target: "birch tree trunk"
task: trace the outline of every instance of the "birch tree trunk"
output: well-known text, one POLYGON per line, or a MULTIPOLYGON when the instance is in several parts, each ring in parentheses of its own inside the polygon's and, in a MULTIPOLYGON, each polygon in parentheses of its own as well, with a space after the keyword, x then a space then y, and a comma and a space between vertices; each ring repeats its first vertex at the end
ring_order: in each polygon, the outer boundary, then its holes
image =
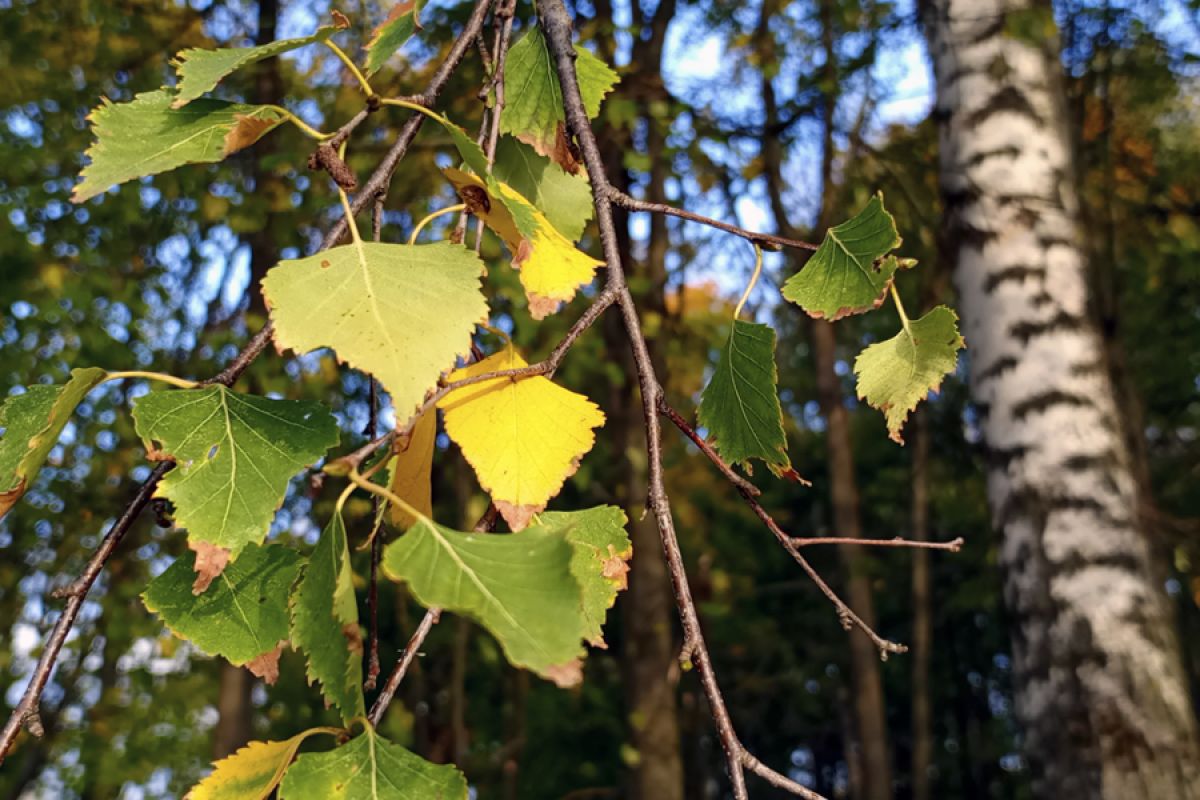
POLYGON ((988 491, 994 525, 1001 534, 1006 603, 1012 613, 1016 704, 1036 797, 1066 800, 1200 797, 1200 749, 1170 607, 1153 562, 1153 549, 1138 521, 1136 485, 1101 338, 1090 313, 1058 53, 1049 1, 1023 0, 927 0, 922 8, 937 80, 937 117, 941 127, 940 179, 945 200, 947 257, 953 262, 971 368, 971 386, 988 458, 988 491), (1045 37, 1038 43, 1013 32, 1035 30, 1045 37))

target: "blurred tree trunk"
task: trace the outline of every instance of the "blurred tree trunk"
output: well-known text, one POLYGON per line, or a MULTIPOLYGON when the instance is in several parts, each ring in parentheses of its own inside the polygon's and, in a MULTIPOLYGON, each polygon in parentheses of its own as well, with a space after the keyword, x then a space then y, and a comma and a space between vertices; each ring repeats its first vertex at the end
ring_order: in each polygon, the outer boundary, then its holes
MULTIPOLYGON (((826 437, 834 528, 839 536, 861 538, 862 530, 849 420, 836 367, 836 338, 832 323, 812 319, 808 326, 813 355, 818 401, 827 426, 826 437)), ((887 800, 893 796, 891 758, 878 650, 866 635, 856 629, 849 634, 855 750, 846 753, 853 774, 862 776, 857 796, 863 800, 887 800)), ((821 169, 823 196, 817 231, 829 226, 836 203, 833 169, 835 153, 834 132, 838 82, 834 0, 823 0, 819 7, 822 44, 825 56, 821 86, 830 87, 822 96, 823 154, 821 169)), ((776 228, 785 236, 800 238, 800 232, 791 224, 783 194, 783 150, 776 131, 779 125, 778 101, 770 77, 764 77, 761 88, 765 126, 761 147, 764 172, 776 228)), ((861 548, 841 544, 838 549, 846 571, 846 600, 869 625, 875 625, 874 602, 861 548)), ((769 44, 769 8, 765 4, 759 20, 759 40, 769 44)), ((809 255, 790 252, 791 271, 799 271, 809 255)), ((773 54, 764 54, 764 59, 774 58, 773 54)))
MULTIPOLYGON (((648 483, 642 401, 635 381, 629 380, 613 392, 608 430, 622 480, 620 503, 628 514, 633 553, 628 589, 621 601, 623 640, 621 657, 630 743, 638 756, 622 795, 637 800, 683 800, 684 784, 677 690, 678 672, 674 598, 658 531, 652 517, 645 515, 648 483)), ((634 259, 628 228, 628 214, 614 209, 622 258, 644 317, 665 320, 666 255, 669 245, 665 220, 659 215, 652 216, 645 259, 634 259)), ((662 0, 643 25, 644 37, 636 40, 630 68, 615 91, 634 98, 640 108, 648 109, 650 101, 666 99, 661 80, 662 57, 667 27, 675 14, 676 0, 662 0)), ((661 202, 665 200, 665 181, 669 166, 664 159, 666 121, 646 114, 640 120, 647 130, 646 146, 651 168, 646 199, 661 202)), ((610 181, 627 192, 632 182, 623 162, 624 154, 633 148, 632 129, 608 130, 600 140, 610 181)), ((606 315, 604 333, 612 353, 621 355, 626 376, 636 374, 625 335, 617 315, 606 315)), ((651 329, 647 342, 661 380, 665 381, 665 365, 651 329)), ((613 18, 611 5, 603 1, 596 4, 596 20, 609 27, 613 18)), ((599 43, 605 56, 612 62, 611 27, 599 43)))
MULTIPOLYGON (((213 757, 220 758, 237 750, 252 738, 252 714, 251 693, 254 683, 253 676, 246 670, 221 661, 218 708, 219 718, 213 734, 213 757)), ((265 318, 266 311, 258 285, 266 270, 277 261, 277 247, 269 224, 265 220, 262 227, 248 236, 251 255, 251 278, 247 290, 250 312, 265 318)), ((277 58, 257 63, 251 102, 274 104, 281 103, 283 91, 277 58)), ((276 38, 279 7, 278 0, 259 0, 255 45, 271 43, 276 38)), ((253 173, 256 191, 262 191, 269 178, 257 165, 269 155, 270 142, 265 142, 249 158, 255 159, 253 173)))
POLYGON ((1154 552, 1139 518, 1137 482, 1102 338, 1090 311, 1056 35, 1037 42, 1016 31, 1054 31, 1050 3, 1013 0, 926 0, 923 11, 938 83, 937 117, 941 125, 941 180, 950 248, 972 366, 971 387, 988 456, 988 488, 994 523, 1001 533, 1006 602, 1012 614, 1016 712, 1023 725, 1035 796, 1061 798, 1200 798, 1200 750, 1177 637, 1154 552))
MULTIPOLYGON (((934 741, 930 676, 932 656, 933 621, 930 563, 930 551, 919 548, 912 551, 912 578, 913 630, 910 655, 912 674, 912 736, 911 775, 913 800, 932 800, 931 773, 934 741)), ((911 502, 911 537, 918 541, 929 540, 929 490, 928 475, 930 458, 928 413, 926 409, 919 409, 910 423, 909 445, 912 449, 911 502)))

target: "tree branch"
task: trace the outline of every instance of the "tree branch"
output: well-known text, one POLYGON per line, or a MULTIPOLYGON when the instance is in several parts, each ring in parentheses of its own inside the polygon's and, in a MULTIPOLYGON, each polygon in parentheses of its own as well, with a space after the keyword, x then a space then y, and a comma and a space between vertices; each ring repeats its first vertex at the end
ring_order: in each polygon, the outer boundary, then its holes
POLYGON ((544 0, 539 5, 539 14, 562 91, 566 121, 579 145, 591 183, 596 217, 608 273, 606 292, 614 292, 631 345, 643 401, 649 463, 648 503, 658 526, 684 632, 684 651, 695 659, 701 681, 726 757, 735 798, 748 800, 743 770, 772 775, 772 783, 802 797, 818 800, 820 795, 757 764, 737 738, 706 647, 688 580, 663 481, 661 434, 658 407, 662 392, 640 324, 637 310, 625 280, 612 212, 613 188, 606 177, 603 161, 580 94, 576 70, 570 18, 562 0, 544 0))

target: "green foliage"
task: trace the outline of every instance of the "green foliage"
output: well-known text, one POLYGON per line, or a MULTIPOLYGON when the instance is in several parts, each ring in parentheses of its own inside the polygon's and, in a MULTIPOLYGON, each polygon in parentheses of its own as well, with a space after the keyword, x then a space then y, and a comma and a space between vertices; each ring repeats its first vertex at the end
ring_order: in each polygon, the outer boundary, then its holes
POLYGON ((339 733, 336 729, 318 729, 309 730, 282 741, 252 741, 235 753, 215 763, 213 772, 187 794, 189 800, 264 800, 279 783, 303 741, 316 733, 339 733))
POLYGON ((336 512, 322 533, 291 598, 291 639, 293 646, 307 655, 307 675, 310 682, 320 681, 323 695, 340 713, 346 724, 365 714, 362 686, 362 663, 363 647, 344 524, 341 513, 336 512))
POLYGON ((386 740, 369 727, 362 734, 332 751, 302 754, 288 770, 280 788, 280 800, 467 800, 467 783, 462 774, 452 766, 433 764, 386 740))
POLYGON ((193 642, 203 652, 224 657, 235 665, 245 664, 274 651, 289 635, 287 595, 301 567, 302 557, 292 549, 277 545, 247 545, 237 560, 226 568, 203 593, 196 595, 193 590, 194 554, 188 551, 147 586, 142 596, 147 609, 157 614, 175 635, 193 642))
MULTIPOLYGON (((501 132, 512 134, 569 171, 576 172, 578 167, 567 145, 562 93, 545 37, 540 27, 532 27, 512 46, 505 65, 504 76, 506 104, 501 115, 501 132)), ((577 58, 575 63, 581 96, 588 116, 596 117, 604 97, 618 81, 618 75, 602 61, 583 47, 576 45, 577 58)))
POLYGON ((775 349, 775 331, 768 325, 735 320, 711 380, 704 391, 698 411, 699 424, 707 429, 709 439, 726 462, 739 464, 749 472, 751 458, 762 459, 777 476, 791 471, 776 384, 775 349))
POLYGON ((498 181, 512 187, 543 213, 550 224, 569 240, 576 241, 581 237, 593 213, 591 189, 585 173, 570 174, 549 159, 538 154, 529 147, 508 136, 500 138, 492 174, 498 181))
POLYGON ((800 272, 788 279, 782 290, 786 299, 801 306, 811 317, 833 321, 878 307, 884 300, 897 268, 913 266, 911 261, 903 261, 887 255, 901 243, 892 215, 887 213, 880 193, 855 217, 828 230, 820 246, 800 272))
POLYGON ((512 665, 528 668, 563 685, 578 683, 580 676, 576 664, 585 630, 579 585, 571 572, 573 549, 562 534, 537 524, 510 535, 494 535, 457 532, 426 519, 419 519, 404 535, 384 549, 383 566, 385 574, 393 580, 406 582, 419 602, 428 607, 438 607, 471 617, 495 636, 512 665))
POLYGON ((384 22, 376 27, 366 47, 367 54, 366 73, 368 77, 372 76, 385 64, 387 60, 403 46, 421 26, 419 21, 423 0, 398 0, 393 6, 384 22))
POLYGON ((224 77, 241 68, 315 43, 326 41, 341 28, 337 26, 326 26, 307 37, 280 40, 252 48, 224 48, 216 50, 193 48, 181 51, 173 63, 179 78, 175 90, 176 94, 170 108, 179 109, 206 93, 214 90, 224 77))
POLYGON ((219 162, 231 154, 253 143, 287 119, 282 110, 269 106, 246 105, 210 99, 195 101, 180 109, 172 108, 178 97, 168 89, 139 94, 132 102, 116 104, 106 101, 92 112, 90 118, 96 141, 86 153, 91 162, 80 173, 83 179, 74 189, 72 201, 79 203, 99 194, 113 186, 142 176, 158 174, 186 164, 219 162))
POLYGON ((200 389, 157 391, 138 399, 133 410, 137 431, 156 458, 171 457, 178 465, 161 480, 155 494, 173 501, 176 524, 187 529, 191 543, 204 542, 230 551, 235 558, 245 545, 263 541, 292 476, 318 459, 338 441, 336 422, 324 407, 313 402, 275 400, 236 393, 220 385, 200 389))
POLYGON ((628 562, 632 556, 632 546, 625 528, 627 521, 625 513, 614 506, 601 506, 595 508, 574 512, 547 512, 539 515, 539 523, 546 529, 561 534, 572 545, 571 571, 582 592, 581 604, 584 621, 584 638, 593 646, 604 646, 602 630, 607 612, 615 603, 618 593, 627 587, 628 562))
POLYGON ((8 398, 0 408, 0 428, 5 429, 0 441, 0 519, 4 516, 21 497, 41 468, 75 408, 89 391, 104 379, 106 372, 99 368, 73 369, 69 382, 61 386, 31 385, 24 394, 8 398))
POLYGON ((425 395, 441 375, 454 366, 456 358, 469 354, 472 330, 487 317, 487 303, 479 288, 483 265, 469 249, 447 242, 424 245, 402 245, 362 242, 334 248, 307 258, 281 262, 268 273, 262 284, 276 328, 277 346, 301 353, 330 346, 341 361, 376 376, 390 395, 398 417, 405 421, 419 407, 425 395))
POLYGON ((910 323, 906 320, 903 330, 892 339, 872 345, 859 354, 853 367, 858 379, 858 396, 885 413, 890 438, 903 445, 901 430, 908 415, 931 391, 936 392, 944 377, 955 370, 958 351, 965 345, 957 329, 957 315, 948 307, 938 306, 919 319, 910 323))

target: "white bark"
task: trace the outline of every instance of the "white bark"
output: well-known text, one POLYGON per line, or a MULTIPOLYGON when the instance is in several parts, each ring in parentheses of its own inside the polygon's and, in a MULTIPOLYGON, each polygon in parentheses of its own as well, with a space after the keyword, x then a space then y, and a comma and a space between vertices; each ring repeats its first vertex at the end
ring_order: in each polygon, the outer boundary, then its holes
POLYGON ((953 259, 971 367, 971 386, 988 455, 988 490, 994 525, 1001 533, 1006 602, 1013 615, 1017 715, 1023 727, 1036 796, 1066 799, 1200 798, 1200 760, 1195 723, 1168 598, 1154 574, 1152 549, 1137 519, 1135 487, 1100 336, 1091 322, 1069 148, 1056 41, 1033 43, 1006 32, 1006 14, 1029 14, 1028 0, 929 0, 924 14, 938 83, 937 113, 941 128, 940 177, 946 203, 948 256, 953 259))

